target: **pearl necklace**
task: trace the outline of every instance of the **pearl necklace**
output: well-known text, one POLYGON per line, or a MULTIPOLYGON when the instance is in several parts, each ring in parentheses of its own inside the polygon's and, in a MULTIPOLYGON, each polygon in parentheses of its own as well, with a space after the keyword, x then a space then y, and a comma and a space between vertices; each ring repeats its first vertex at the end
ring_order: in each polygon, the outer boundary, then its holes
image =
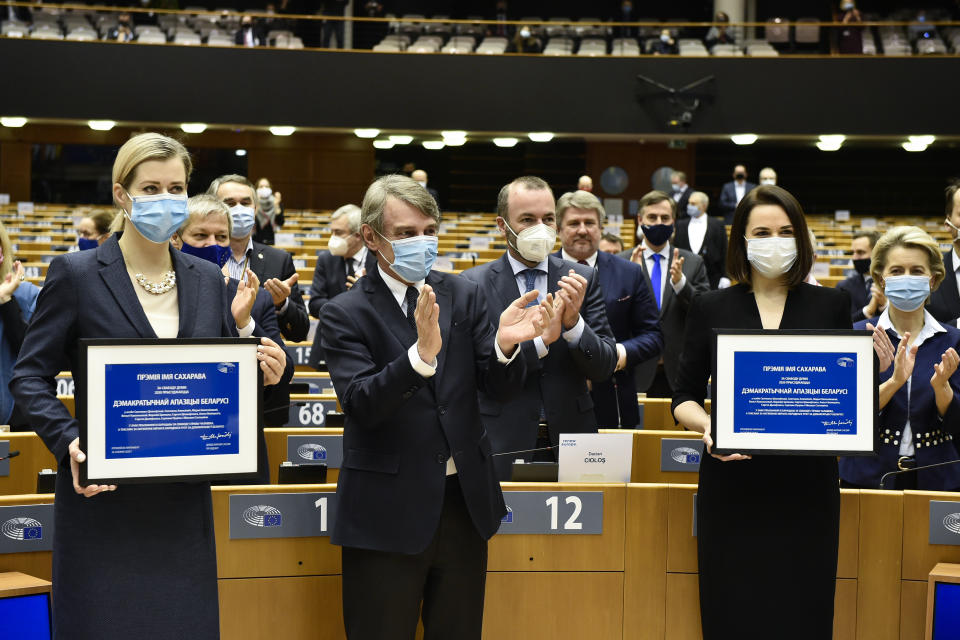
POLYGON ((136 282, 149 293, 156 295, 160 295, 170 291, 176 286, 176 276, 173 270, 166 272, 159 283, 150 282, 142 273, 135 273, 136 282))

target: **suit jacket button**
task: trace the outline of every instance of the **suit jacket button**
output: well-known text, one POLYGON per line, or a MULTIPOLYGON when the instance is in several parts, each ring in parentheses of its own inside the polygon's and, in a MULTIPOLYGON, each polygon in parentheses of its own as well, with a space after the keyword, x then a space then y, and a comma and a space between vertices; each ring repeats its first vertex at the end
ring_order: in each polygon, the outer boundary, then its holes
POLYGON ((436 456, 436 461, 439 463, 446 463, 447 457, 446 455, 442 453, 438 453, 436 456))
POLYGON ((438 407, 440 415, 445 415, 446 411, 446 407, 443 405, 441 405, 438 407))

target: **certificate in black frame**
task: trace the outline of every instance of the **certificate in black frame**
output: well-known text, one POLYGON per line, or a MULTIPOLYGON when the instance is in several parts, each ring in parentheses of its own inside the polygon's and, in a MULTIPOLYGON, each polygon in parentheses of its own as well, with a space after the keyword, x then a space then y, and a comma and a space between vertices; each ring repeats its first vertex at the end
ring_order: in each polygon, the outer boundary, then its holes
POLYGON ((75 409, 80 431, 80 447, 88 458, 80 466, 80 484, 132 484, 226 480, 244 481, 257 478, 259 429, 263 422, 263 375, 256 356, 259 337, 244 338, 126 339, 82 339, 78 341, 79 350, 78 365, 83 374, 83 391, 78 384, 75 399, 75 409), (104 419, 109 392, 105 384, 104 364, 131 364, 148 366, 203 365, 231 365, 231 360, 237 360, 237 453, 229 455, 169 456, 140 456, 112 461, 106 459, 106 428, 104 419), (92 431, 89 427, 92 418, 104 424, 103 432, 92 431), (128 467, 138 466, 138 471, 132 473, 128 467))
POLYGON ((875 456, 878 440, 879 418, 879 362, 873 350, 872 332, 864 330, 766 330, 714 329, 712 352, 711 407, 711 429, 714 442, 713 453, 724 455, 738 453, 750 455, 875 456), (735 380, 732 363, 733 352, 750 352, 823 354, 857 352, 857 392, 855 402, 858 411, 856 429, 854 435, 820 434, 734 433, 732 423, 734 418, 732 410, 735 380), (821 345, 822 347, 798 349, 798 344, 821 345), (862 366, 864 360, 869 360, 869 367, 862 366), (749 348, 737 347, 748 342, 749 348), (870 389, 863 389, 862 384, 867 384, 870 389))

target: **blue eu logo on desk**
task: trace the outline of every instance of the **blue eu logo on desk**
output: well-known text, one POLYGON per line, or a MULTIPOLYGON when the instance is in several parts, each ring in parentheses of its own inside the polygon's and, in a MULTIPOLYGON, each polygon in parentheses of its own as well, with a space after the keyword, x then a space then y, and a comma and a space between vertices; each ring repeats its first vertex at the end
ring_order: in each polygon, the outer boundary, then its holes
POLYGON ((513 511, 510 506, 506 506, 507 512, 501 519, 501 523, 506 523, 508 524, 513 522, 513 511))
POLYGON ((327 449, 320 444, 312 443, 308 443, 300 446, 297 450, 298 455, 305 460, 312 461, 323 461, 327 460, 327 449))
POLYGON ((675 461, 682 464, 700 464, 701 455, 700 452, 695 449, 688 447, 677 447, 672 450, 670 454, 671 458, 675 461))
POLYGON ((28 540, 42 540, 42 523, 36 519, 24 517, 15 517, 5 521, 0 529, 5 536, 10 539, 19 541, 28 540))
POLYGON ((274 507, 267 505, 255 505, 244 510, 242 517, 245 522, 253 526, 262 527, 278 527, 282 526, 282 515, 280 511, 274 507))

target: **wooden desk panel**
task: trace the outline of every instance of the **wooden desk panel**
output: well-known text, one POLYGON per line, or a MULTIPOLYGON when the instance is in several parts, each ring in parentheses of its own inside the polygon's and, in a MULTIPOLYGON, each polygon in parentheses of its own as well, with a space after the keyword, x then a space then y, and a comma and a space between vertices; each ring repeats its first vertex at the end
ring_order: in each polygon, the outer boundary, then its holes
MULTIPOLYGON (((52 580, 52 552, 37 552, 0 554, 0 572, 19 572, 45 580, 52 580)), ((54 498, 53 494, 28 494, 24 495, 4 496, 0 497, 0 506, 40 504, 51 504, 54 498)))
POLYGON ((667 572, 698 573, 697 539, 693 534, 693 496, 697 490, 697 485, 670 485, 668 492, 669 497, 668 506, 667 535, 667 572))
MULTIPOLYGON (((841 489, 841 500, 838 561, 837 578, 858 578, 858 560, 860 513, 860 497, 859 490, 841 489)), ((857 600, 854 596, 853 603, 857 600)))
POLYGON ((860 516, 858 566, 857 619, 857 640, 897 640, 899 632, 901 597, 900 593, 903 519, 903 495, 899 492, 871 490, 860 490, 859 508, 860 516))
POLYGON ((667 472, 661 471, 661 441, 665 438, 688 438, 699 439, 697 434, 687 431, 647 430, 626 430, 613 429, 599 431, 603 433, 621 433, 628 432, 633 434, 633 450, 631 470, 631 483, 675 483, 679 484, 694 483, 698 482, 698 472, 667 472))
MULTIPOLYGON (((694 574, 676 573, 667 573, 666 603, 666 632, 664 636, 665 640, 702 640, 701 626, 699 610, 698 576, 694 574)), ((737 627, 735 622, 732 627, 737 627)))
POLYGON ((341 563, 340 548, 330 544, 329 538, 229 539, 229 494, 261 494, 336 491, 335 485, 321 485, 277 485, 221 486, 212 488, 214 523, 216 539, 218 578, 259 578, 263 577, 335 575, 341 573, 341 563))
POLYGON ((545 495, 556 492, 581 491, 603 491, 603 533, 599 535, 500 535, 492 537, 489 546, 488 571, 624 571, 624 542, 626 495, 626 486, 621 484, 525 483, 502 483, 504 492, 517 491, 542 491, 545 495))
POLYGON ((960 546, 942 545, 930 545, 929 540, 929 502, 932 500, 957 502, 957 511, 960 511, 960 493, 921 491, 904 491, 903 496, 903 579, 927 582, 929 573, 938 562, 960 563, 960 546))
POLYGON ((34 432, 0 433, 0 441, 9 441, 9 447, 11 451, 19 450, 21 455, 10 460, 10 475, 0 477, 0 495, 12 495, 33 494, 37 489, 37 473, 44 468, 57 469, 56 461, 43 442, 34 432))
POLYGON ((666 629, 666 589, 668 485, 627 485, 627 512, 623 599, 625 603, 623 634, 623 639, 663 639, 666 629))
POLYGON ((925 640, 927 591, 928 585, 926 581, 902 580, 901 585, 899 640, 925 640))
POLYGON ((491 640, 518 638, 525 640, 556 640, 561 639, 622 640, 624 604, 623 591, 623 572, 488 572, 486 582, 483 638, 491 640))
POLYGON ((834 615, 833 636, 834 640, 852 640, 856 639, 857 615, 857 579, 838 579, 836 581, 835 594, 834 615))
MULTIPOLYGON (((271 484, 276 484, 278 480, 278 469, 280 464, 287 459, 287 435, 312 435, 316 434, 329 435, 342 435, 343 428, 308 428, 282 427, 280 428, 264 428, 269 465, 270 479, 271 484)), ((327 469, 327 483, 336 484, 340 469, 327 469)))
POLYGON ((265 640, 340 640, 345 637, 342 613, 341 576, 306 576, 304 577, 228 579, 219 579, 220 631, 222 639, 265 640))

